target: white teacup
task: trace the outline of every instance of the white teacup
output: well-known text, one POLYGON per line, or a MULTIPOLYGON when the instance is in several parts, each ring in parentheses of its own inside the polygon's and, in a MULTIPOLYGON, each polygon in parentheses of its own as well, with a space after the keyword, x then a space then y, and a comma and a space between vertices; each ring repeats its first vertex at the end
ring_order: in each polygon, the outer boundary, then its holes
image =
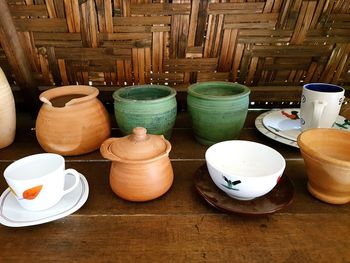
POLYGON ((310 83, 304 85, 301 98, 300 117, 301 123, 301 129, 306 130, 312 128, 331 128, 336 120, 339 114, 342 103, 344 98, 344 94, 345 90, 341 87, 336 85, 324 83, 310 83))
POLYGON ((27 156, 14 162, 7 167, 4 172, 4 176, 7 183, 21 206, 25 209, 33 211, 38 211, 50 208, 59 202, 63 196, 75 189, 78 185, 80 178, 79 173, 73 169, 65 169, 65 160, 61 155, 49 153, 44 153, 27 156), (65 190, 64 187, 66 175, 72 174, 75 178, 75 182, 74 185, 65 190))

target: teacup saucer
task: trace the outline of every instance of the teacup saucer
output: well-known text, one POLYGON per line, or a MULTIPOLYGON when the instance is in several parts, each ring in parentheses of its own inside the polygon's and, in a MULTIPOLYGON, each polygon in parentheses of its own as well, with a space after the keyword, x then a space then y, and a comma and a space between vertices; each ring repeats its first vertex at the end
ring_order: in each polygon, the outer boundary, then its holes
MULTIPOLYGON (((277 135, 285 138, 291 140, 296 141, 298 136, 301 132, 300 115, 300 108, 291 108, 293 109, 288 109, 274 110, 270 111, 262 120, 263 124, 268 130, 277 135)), ((332 128, 344 130, 350 131, 350 122, 342 116, 338 115, 338 116, 332 128)))
MULTIPOLYGON (((81 208, 88 198, 89 190, 88 182, 84 176, 80 173, 80 184, 71 192, 62 197, 59 203, 48 209, 41 211, 29 211, 22 208, 14 197, 9 188, 4 191, 0 198, 0 223, 6 226, 13 227, 21 227, 41 224, 53 221, 71 214, 81 208)), ((65 188, 67 188, 74 183, 74 177, 70 175, 67 179, 65 188)))
POLYGON ((284 175, 274 189, 264 196, 247 201, 241 201, 230 197, 216 186, 212 180, 205 164, 204 163, 196 172, 194 179, 195 186, 199 194, 212 206, 224 212, 231 213, 235 213, 247 215, 264 215, 273 213, 286 207, 292 202, 294 194, 294 186, 290 179, 284 175))

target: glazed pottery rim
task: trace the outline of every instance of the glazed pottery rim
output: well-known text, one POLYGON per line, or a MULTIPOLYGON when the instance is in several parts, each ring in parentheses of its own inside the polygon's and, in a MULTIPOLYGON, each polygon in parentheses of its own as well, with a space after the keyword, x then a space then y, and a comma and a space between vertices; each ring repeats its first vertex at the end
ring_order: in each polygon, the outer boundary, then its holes
POLYGON ((162 85, 154 85, 148 84, 150 85, 137 85, 124 87, 119 89, 114 92, 112 96, 115 101, 124 102, 132 102, 149 103, 160 102, 168 100, 171 98, 175 97, 177 93, 176 90, 168 86, 162 85), (150 88, 161 89, 159 90, 169 91, 169 94, 163 97, 162 97, 155 99, 150 100, 136 99, 131 99, 125 98, 120 96, 120 92, 121 93, 128 90, 134 90, 139 89, 142 88, 146 88, 144 89, 150 88))
POLYGON ((84 85, 66 85, 68 86, 64 86, 52 88, 47 90, 43 92, 39 95, 39 99, 46 104, 57 110, 64 110, 68 107, 66 106, 71 106, 85 102, 97 97, 99 93, 99 91, 96 87, 84 85), (57 107, 52 105, 51 103, 51 99, 66 95, 78 95, 76 94, 85 95, 79 98, 75 98, 67 102, 65 106, 61 107, 57 107), (67 94, 66 91, 70 91, 67 94))
POLYGON ((269 150, 270 151, 275 153, 281 160, 283 164, 282 165, 278 170, 272 172, 268 172, 270 173, 265 175, 260 175, 254 176, 250 175, 249 178, 262 178, 273 177, 277 174, 281 174, 282 177, 286 167, 286 161, 282 154, 273 148, 261 143, 245 140, 226 140, 228 141, 223 141, 216 143, 212 145, 206 150, 205 155, 205 161, 209 163, 212 166, 218 171, 223 171, 229 175, 231 176, 248 178, 249 177, 240 175, 238 176, 233 174, 226 170, 224 170, 216 165, 218 164, 213 164, 213 162, 208 160, 207 158, 207 154, 211 147, 212 150, 215 145, 222 144, 230 142, 237 143, 243 142, 244 143, 248 143, 256 145, 258 145, 269 150))
POLYGON ((195 83, 189 86, 188 89, 188 94, 198 98, 210 100, 230 100, 248 96, 250 94, 251 90, 246 86, 238 83, 221 81, 210 81, 208 82, 203 82, 195 83), (223 96, 209 95, 205 95, 196 91, 196 88, 205 85, 214 85, 216 84, 223 85, 229 87, 238 87, 242 89, 242 92, 236 94, 223 96))
POLYGON ((301 152, 306 155, 312 159, 318 160, 318 161, 331 163, 333 165, 338 165, 344 167, 350 168, 350 161, 342 160, 333 157, 327 154, 322 154, 320 153, 312 147, 311 147, 303 141, 303 137, 307 135, 308 135, 308 133, 320 132, 325 131, 337 134, 338 133, 346 134, 350 135, 349 131, 344 131, 331 128, 312 128, 314 129, 309 129, 305 131, 304 131, 298 136, 297 141, 298 144, 301 152))
POLYGON ((303 89, 304 88, 309 91, 314 92, 320 92, 315 90, 314 90, 309 87, 314 86, 331 86, 333 88, 338 88, 339 90, 334 92, 330 91, 322 91, 322 93, 327 93, 332 94, 337 93, 341 93, 345 91, 345 89, 341 86, 334 84, 330 83, 316 82, 311 82, 313 83, 308 83, 303 85, 303 89))

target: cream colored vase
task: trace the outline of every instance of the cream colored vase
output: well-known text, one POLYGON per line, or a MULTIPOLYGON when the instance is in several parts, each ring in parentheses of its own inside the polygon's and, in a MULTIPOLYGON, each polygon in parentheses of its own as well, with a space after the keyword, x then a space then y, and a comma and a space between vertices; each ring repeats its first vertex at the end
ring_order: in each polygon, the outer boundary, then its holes
POLYGON ((0 67, 0 149, 8 146, 14 141, 16 129, 16 118, 15 103, 11 88, 4 73, 0 67))

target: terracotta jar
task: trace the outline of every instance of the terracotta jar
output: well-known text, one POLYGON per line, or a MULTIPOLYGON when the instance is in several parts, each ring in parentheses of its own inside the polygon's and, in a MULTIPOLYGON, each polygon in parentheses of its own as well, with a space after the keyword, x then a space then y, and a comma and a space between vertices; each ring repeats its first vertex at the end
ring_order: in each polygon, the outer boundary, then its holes
POLYGON ((121 138, 109 138, 102 144, 100 150, 103 157, 112 161, 110 172, 110 184, 113 191, 121 198, 131 201, 146 201, 154 199, 162 195, 168 191, 172 184, 173 180, 173 171, 170 160, 168 156, 171 149, 171 144, 165 139, 163 135, 155 135, 147 134, 146 128, 140 127, 133 128, 132 134, 121 138))
POLYGON ((38 114, 36 122, 36 136, 39 143, 45 151, 59 154, 67 156, 72 155, 78 155, 90 152, 99 148, 102 142, 110 136, 111 127, 108 113, 103 105, 97 98, 99 92, 97 88, 86 86, 76 85, 78 86, 67 86, 51 89, 44 92, 39 97, 43 104, 38 114))
POLYGON ((0 149, 9 146, 14 141, 16 129, 16 118, 15 103, 11 88, 5 75, 1 68, 0 69, 0 126, 0 149))

